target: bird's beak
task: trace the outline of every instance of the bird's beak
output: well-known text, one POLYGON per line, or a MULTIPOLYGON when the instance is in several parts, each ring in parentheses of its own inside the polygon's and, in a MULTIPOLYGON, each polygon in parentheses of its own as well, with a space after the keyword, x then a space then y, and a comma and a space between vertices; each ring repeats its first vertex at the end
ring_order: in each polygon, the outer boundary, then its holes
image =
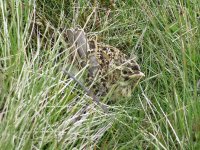
POLYGON ((145 74, 139 71, 139 72, 136 73, 130 76, 130 78, 139 78, 137 79, 145 77, 145 74))

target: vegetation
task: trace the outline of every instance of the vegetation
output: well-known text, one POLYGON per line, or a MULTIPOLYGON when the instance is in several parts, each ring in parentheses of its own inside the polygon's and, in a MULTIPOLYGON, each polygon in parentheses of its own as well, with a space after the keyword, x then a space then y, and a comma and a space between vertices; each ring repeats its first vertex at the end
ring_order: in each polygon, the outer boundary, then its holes
MULTIPOLYGON (((91 149, 200 149, 200 98, 197 83, 200 77, 200 0, 188 0, 182 1, 172 0, 168 1, 162 0, 157 1, 151 0, 118 0, 111 6, 109 1, 80 0, 76 3, 71 0, 49 0, 37 1, 33 0, 27 1, 14 0, 6 1, 0 0, 0 145, 1 149, 91 149), (139 64, 146 76, 134 91, 131 98, 125 98, 112 99, 112 96, 101 101, 109 107, 109 113, 106 113, 84 93, 84 90, 72 79, 61 70, 71 67, 69 61, 69 46, 66 39, 65 30, 80 24, 89 35, 97 35, 100 40, 106 43, 117 47, 129 55, 133 52, 137 55, 139 64)), ((82 71, 74 75, 80 80, 82 71)))

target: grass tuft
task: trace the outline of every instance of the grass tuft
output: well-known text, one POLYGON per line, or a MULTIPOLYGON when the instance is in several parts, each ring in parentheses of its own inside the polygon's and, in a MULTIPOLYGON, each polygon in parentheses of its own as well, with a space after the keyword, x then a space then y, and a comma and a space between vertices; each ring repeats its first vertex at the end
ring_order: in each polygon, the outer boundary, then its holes
MULTIPOLYGON (((129 1, 116 0, 115 4, 101 1, 81 1, 77 2, 60 0, 38 1, 31 0, 26 2, 22 1, 6 1, 0 0, 0 125, 0 149, 128 149, 199 149, 200 127, 200 99, 197 84, 200 79, 200 36, 199 32, 200 22, 200 5, 199 1, 147 1, 143 0, 129 1), (134 91, 131 98, 104 99, 103 102, 109 104, 110 111, 107 115, 100 107, 89 98, 82 88, 71 78, 64 74, 62 70, 74 66, 68 62, 70 58, 69 47, 66 39, 65 30, 76 25, 82 26, 88 35, 97 35, 99 40, 116 47, 129 55, 136 54, 142 71, 147 75, 134 91)), ((75 72, 71 70, 80 81, 84 71, 75 72)))

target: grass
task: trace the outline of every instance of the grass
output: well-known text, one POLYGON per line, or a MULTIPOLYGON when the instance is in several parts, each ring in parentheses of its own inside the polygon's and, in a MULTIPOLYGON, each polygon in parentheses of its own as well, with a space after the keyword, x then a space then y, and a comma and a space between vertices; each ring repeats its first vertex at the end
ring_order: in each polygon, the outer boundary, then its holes
MULTIPOLYGON (((0 101, 0 145, 1 149, 101 149, 200 149, 200 98, 197 83, 200 78, 200 27, 200 1, 157 1, 124 1, 116 0, 116 8, 110 7, 108 2, 94 3, 87 1, 81 0, 78 5, 71 0, 67 2, 63 0, 36 1, 32 0, 28 2, 11 0, 7 1, 0 0, 0 101), (135 53, 142 70, 146 76, 134 91, 131 98, 125 98, 112 99, 113 103, 109 105, 109 100, 102 101, 111 109, 108 114, 104 113, 101 108, 96 105, 73 80, 67 77, 61 70, 70 67, 69 58, 69 49, 64 32, 66 28, 70 28, 77 24, 81 25, 89 35, 97 35, 100 40, 106 43, 117 47, 127 54, 135 53)), ((77 78, 81 78, 82 71, 76 72, 77 78)))

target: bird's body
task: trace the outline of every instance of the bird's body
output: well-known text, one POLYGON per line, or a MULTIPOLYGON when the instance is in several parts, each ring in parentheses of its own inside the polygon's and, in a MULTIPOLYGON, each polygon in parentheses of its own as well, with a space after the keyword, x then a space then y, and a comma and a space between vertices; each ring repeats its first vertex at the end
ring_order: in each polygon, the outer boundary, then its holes
POLYGON ((88 67, 87 75, 85 80, 87 84, 96 95, 102 96, 106 95, 113 86, 116 85, 116 91, 123 96, 130 96, 132 89, 136 86, 139 81, 144 75, 141 71, 139 66, 136 61, 136 57, 129 58, 128 56, 121 51, 115 47, 108 45, 99 42, 95 39, 86 38, 85 32, 82 29, 78 28, 77 29, 68 31, 68 35, 71 39, 70 42, 74 44, 74 54, 76 51, 76 55, 73 55, 77 61, 77 63, 80 69, 87 65, 88 67), (73 36, 74 38, 71 38, 73 36))

